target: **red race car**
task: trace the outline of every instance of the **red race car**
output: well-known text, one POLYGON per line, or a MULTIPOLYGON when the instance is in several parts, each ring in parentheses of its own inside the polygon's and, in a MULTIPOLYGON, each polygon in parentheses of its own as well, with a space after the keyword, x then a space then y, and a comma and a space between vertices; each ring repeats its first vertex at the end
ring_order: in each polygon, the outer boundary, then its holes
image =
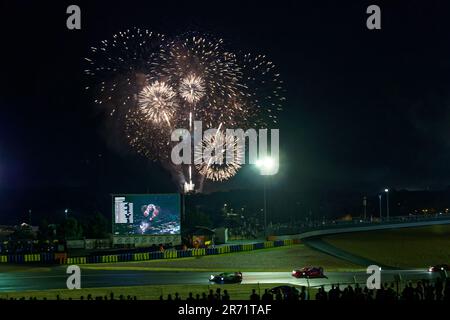
POLYGON ((321 267, 302 267, 304 268, 293 270, 292 272, 292 276, 296 278, 326 278, 326 277, 323 272, 323 268, 321 267))

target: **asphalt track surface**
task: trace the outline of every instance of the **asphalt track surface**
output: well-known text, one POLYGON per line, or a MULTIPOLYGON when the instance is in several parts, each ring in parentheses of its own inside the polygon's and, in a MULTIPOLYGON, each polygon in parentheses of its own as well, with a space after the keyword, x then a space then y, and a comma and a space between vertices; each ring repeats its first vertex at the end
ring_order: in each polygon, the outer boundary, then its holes
MULTIPOLYGON (((127 286, 158 285, 177 284, 186 285, 191 284, 206 285, 211 284, 208 277, 214 272, 187 272, 122 270, 118 271, 85 269, 81 268, 81 288, 88 288, 127 286)), ((0 273, 0 292, 16 292, 33 290, 66 289, 66 282, 68 275, 64 266, 53 267, 50 271, 38 272, 8 272, 0 273)), ((323 285, 327 288, 332 284, 353 284, 357 282, 364 285, 369 275, 363 272, 329 272, 325 272, 327 278, 313 279, 294 279, 289 272, 243 272, 243 284, 268 283, 302 285, 318 286, 323 285)), ((411 280, 432 279, 438 277, 439 273, 430 273, 424 269, 416 270, 382 270, 381 275, 381 282, 395 282, 395 276, 400 274, 402 281, 411 280)))

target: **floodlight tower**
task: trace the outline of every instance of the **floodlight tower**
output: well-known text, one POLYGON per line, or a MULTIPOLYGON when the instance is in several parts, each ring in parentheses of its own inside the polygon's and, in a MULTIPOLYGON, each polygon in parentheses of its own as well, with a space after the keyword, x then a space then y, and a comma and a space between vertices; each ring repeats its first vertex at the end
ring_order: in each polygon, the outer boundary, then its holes
POLYGON ((278 170, 278 163, 273 158, 269 157, 266 157, 259 159, 256 161, 256 165, 260 170, 260 175, 265 176, 264 179, 264 234, 266 238, 267 236, 267 181, 268 177, 275 174, 278 170))

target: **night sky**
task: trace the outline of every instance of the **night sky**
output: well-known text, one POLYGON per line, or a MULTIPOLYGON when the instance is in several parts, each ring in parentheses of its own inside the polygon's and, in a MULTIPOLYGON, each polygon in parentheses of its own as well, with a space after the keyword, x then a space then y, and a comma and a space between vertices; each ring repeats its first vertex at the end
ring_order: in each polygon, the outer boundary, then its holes
MULTIPOLYGON (((342 190, 375 193, 386 186, 398 189, 438 189, 450 186, 450 23, 450 4, 445 1, 276 1, 272 2, 252 1, 142 1, 102 2, 0 1, 1 67, 0 72, 0 199, 3 205, 0 211, 0 222, 37 202, 44 204, 51 198, 56 208, 70 205, 81 189, 90 195, 83 201, 102 202, 113 192, 174 192, 176 188, 169 175, 157 164, 151 163, 116 143, 105 125, 105 117, 95 106, 90 95, 83 90, 86 83, 83 59, 89 52, 89 47, 119 31, 136 26, 163 33, 170 36, 191 31, 211 34, 222 38, 234 49, 267 55, 278 67, 285 85, 287 99, 280 123, 281 162, 279 174, 273 178, 273 188, 279 191, 342 190), (79 4, 82 11, 82 30, 72 32, 66 28, 66 9, 69 4, 79 4), (382 31, 366 29, 366 7, 371 4, 379 4, 382 12, 382 31)), ((231 182, 210 186, 209 190, 255 189, 261 183, 253 167, 245 167, 231 182)))

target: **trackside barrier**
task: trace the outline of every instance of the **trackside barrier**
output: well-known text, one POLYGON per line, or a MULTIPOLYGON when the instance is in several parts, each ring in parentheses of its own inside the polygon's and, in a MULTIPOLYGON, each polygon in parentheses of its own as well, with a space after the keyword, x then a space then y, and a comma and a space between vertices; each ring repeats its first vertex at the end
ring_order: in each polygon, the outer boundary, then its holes
POLYGON ((57 263, 61 264, 65 264, 67 263, 66 258, 67 260, 67 253, 55 253, 54 258, 57 263))
POLYGON ((241 251, 249 251, 254 250, 254 244, 244 244, 240 245, 241 247, 241 251))
POLYGON ((101 256, 101 262, 104 263, 111 263, 118 262, 118 260, 119 260, 117 255, 107 255, 105 256, 101 256))
POLYGON ((0 263, 23 263, 42 262, 49 263, 70 264, 103 263, 110 263, 132 261, 143 261, 159 259, 170 259, 211 255, 224 254, 229 253, 262 249, 283 246, 288 246, 301 243, 301 239, 286 239, 284 240, 268 241, 257 243, 229 245, 225 245, 216 247, 191 249, 185 250, 167 250, 163 252, 158 251, 138 253, 125 253, 113 255, 78 257, 67 257, 67 253, 44 253, 36 254, 0 255, 0 263))
POLYGON ((231 247, 229 246, 221 246, 223 247, 219 247, 217 248, 218 254, 230 253, 231 251, 231 247))
POLYGON ((264 247, 264 243, 256 243, 253 245, 254 249, 254 250, 261 249, 265 248, 264 247))
POLYGON ((77 264, 75 265, 82 264, 86 264, 87 260, 86 257, 74 257, 70 258, 71 257, 67 258, 67 262, 65 263, 70 264, 77 264))
POLYGON ((201 256, 206 255, 206 249, 204 248, 199 248, 197 249, 192 249, 192 256, 201 256))
POLYGON ((241 251, 240 246, 241 245, 231 245, 230 247, 230 251, 232 252, 236 252, 241 251))
POLYGON ((284 244, 284 240, 276 240, 278 241, 274 241, 274 247, 276 247, 283 246, 284 244))
POLYGON ((150 259, 163 259, 164 257, 164 252, 154 251, 156 252, 151 252, 150 255, 150 259))
POLYGON ((166 250, 168 251, 164 251, 164 259, 170 259, 177 258, 177 251, 175 250, 166 250))
POLYGON ((53 263, 55 260, 55 254, 53 253, 42 253, 40 254, 41 258, 41 262, 48 263, 53 263))
POLYGON ((133 256, 133 261, 142 261, 149 260, 150 258, 150 257, 149 253, 135 253, 133 256))
POLYGON ((40 254, 25 254, 23 257, 23 261, 26 262, 40 262, 41 258, 40 260, 40 254))
POLYGON ((133 257, 131 253, 123 253, 118 256, 119 261, 121 262, 132 261, 133 257))
POLYGON ((272 248, 274 245, 273 241, 268 241, 264 242, 264 248, 272 248))

